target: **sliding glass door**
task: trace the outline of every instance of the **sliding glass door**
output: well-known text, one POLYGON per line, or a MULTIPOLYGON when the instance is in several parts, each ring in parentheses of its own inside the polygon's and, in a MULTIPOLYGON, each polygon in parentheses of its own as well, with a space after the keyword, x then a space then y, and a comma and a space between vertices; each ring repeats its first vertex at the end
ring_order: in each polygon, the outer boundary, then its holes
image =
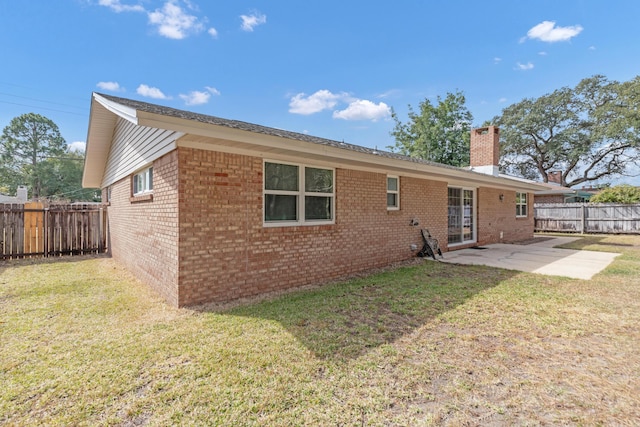
POLYGON ((476 241, 475 234, 475 190, 462 188, 450 187, 448 189, 448 241, 449 245, 459 244, 472 242, 476 241))

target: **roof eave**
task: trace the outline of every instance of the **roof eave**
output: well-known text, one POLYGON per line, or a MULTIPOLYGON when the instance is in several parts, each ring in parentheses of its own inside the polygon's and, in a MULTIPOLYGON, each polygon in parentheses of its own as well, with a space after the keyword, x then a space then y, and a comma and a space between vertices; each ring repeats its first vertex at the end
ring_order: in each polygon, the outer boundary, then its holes
POLYGON ((250 130, 235 125, 242 122, 229 121, 208 116, 168 109, 170 114, 163 114, 163 107, 129 100, 123 100, 127 105, 117 102, 118 98, 110 99, 94 92, 92 99, 83 181, 85 187, 100 187, 106 164, 116 122, 119 117, 141 126, 145 126, 181 132, 187 135, 196 135, 243 146, 250 150, 277 151, 321 157, 329 159, 337 164, 349 164, 349 162, 406 173, 435 176, 440 180, 449 180, 477 186, 481 185, 498 188, 532 191, 546 190, 541 185, 515 178, 498 177, 451 166, 443 165, 352 145, 294 133, 255 125, 250 130))

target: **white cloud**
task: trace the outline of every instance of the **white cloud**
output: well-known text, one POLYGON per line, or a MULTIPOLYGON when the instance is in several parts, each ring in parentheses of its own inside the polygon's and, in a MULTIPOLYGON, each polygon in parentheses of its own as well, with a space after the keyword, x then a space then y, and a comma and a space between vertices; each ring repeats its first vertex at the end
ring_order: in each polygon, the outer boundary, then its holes
POLYGON ((563 27, 557 27, 555 21, 544 21, 531 28, 527 33, 527 37, 530 39, 536 39, 550 43, 562 41, 567 41, 581 33, 583 29, 583 27, 579 25, 563 27))
POLYGON ((69 142, 68 147, 69 151, 73 152, 84 153, 86 148, 86 142, 82 141, 75 141, 70 143, 69 142))
POLYGON ((115 82, 109 82, 111 81, 107 82, 98 82, 96 86, 101 89, 104 90, 114 92, 123 92, 126 90, 122 87, 120 87, 119 83, 115 82))
POLYGON ((252 32, 256 26, 266 23, 267 19, 266 15, 260 13, 256 11, 249 15, 241 15, 240 17, 242 21, 241 28, 244 31, 252 32))
POLYGON ((207 86, 205 86, 205 89, 210 93, 213 95, 219 96, 221 94, 220 91, 213 87, 207 86))
POLYGON ((501 97, 498 101, 499 103, 503 103, 507 102, 507 98, 503 97, 501 97))
POLYGON ((530 70, 534 68, 534 64, 530 62, 523 64, 517 61, 515 70, 524 70, 522 71, 530 70))
POLYGON ((188 95, 180 94, 179 97, 184 100, 186 105, 200 105, 208 103, 211 96, 212 95, 220 96, 220 92, 216 89, 212 87, 206 87, 207 91, 191 91, 188 95))
POLYGON ((290 109, 289 110, 290 113, 306 115, 317 113, 324 110, 333 108, 337 104, 339 100, 343 99, 349 95, 344 93, 340 94, 334 94, 327 90, 320 90, 309 96, 304 93, 297 94, 291 98, 289 105, 290 109))
MULTIPOLYGON (((191 33, 197 33, 203 30, 204 26, 197 17, 186 12, 179 4, 178 0, 168 0, 161 9, 157 9, 153 12, 148 13, 149 22, 153 25, 157 26, 159 34, 170 39, 183 39, 191 33)), ((186 2, 187 7, 191 8, 190 3, 186 2)))
POLYGON ((502 60, 503 59, 499 57, 495 57, 493 58, 494 64, 499 64, 502 60))
POLYGON ((218 34, 217 30, 215 28, 211 27, 207 32, 208 34, 214 38, 217 38, 218 34))
POLYGON ((381 119, 388 118, 391 114, 391 110, 389 106, 382 102, 376 104, 368 100, 356 100, 351 102, 346 109, 338 111, 334 111, 333 118, 337 118, 347 120, 369 120, 376 121, 381 119))
POLYGON ((392 89, 377 95, 376 97, 379 98, 383 99, 392 97, 396 97, 402 92, 398 89, 392 89))
POLYGON ((184 100, 186 105, 200 105, 208 103, 209 99, 211 95, 209 92, 199 91, 191 91, 188 95, 180 94, 179 97, 184 100))
POLYGON ((596 50, 596 47, 594 46, 589 46, 588 50, 592 50, 592 51, 596 50))
POLYGON ((545 51, 541 51, 537 53, 539 54, 538 55, 542 56, 546 56, 549 54, 545 51))
POLYGON ((143 12, 146 10, 140 5, 123 5, 120 0, 98 0, 98 4, 102 6, 108 7, 112 10, 117 13, 126 12, 143 12))
POLYGON ((141 84, 136 91, 139 95, 156 99, 169 99, 169 97, 164 94, 160 89, 143 84, 141 84))

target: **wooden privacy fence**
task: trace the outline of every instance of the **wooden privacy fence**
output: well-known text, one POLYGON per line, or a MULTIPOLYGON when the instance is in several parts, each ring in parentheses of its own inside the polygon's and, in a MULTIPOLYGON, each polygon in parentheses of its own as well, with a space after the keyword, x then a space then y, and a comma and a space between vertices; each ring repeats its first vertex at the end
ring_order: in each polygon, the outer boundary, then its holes
POLYGON ((566 204, 534 204, 535 231, 546 231, 592 233, 627 234, 640 234, 640 204, 600 204, 578 203, 570 203, 566 204))
POLYGON ((107 210, 103 205, 86 204, 52 205, 46 208, 40 203, 27 203, 23 204, 0 204, 0 255, 3 259, 42 256, 46 257, 68 255, 77 255, 106 252, 106 245, 107 210))

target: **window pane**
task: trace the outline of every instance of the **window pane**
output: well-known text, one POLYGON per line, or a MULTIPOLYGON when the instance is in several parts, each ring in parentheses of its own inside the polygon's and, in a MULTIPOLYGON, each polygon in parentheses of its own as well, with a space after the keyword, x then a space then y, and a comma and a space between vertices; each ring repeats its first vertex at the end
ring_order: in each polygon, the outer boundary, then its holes
POLYGON ((148 169, 148 187, 145 189, 152 190, 153 188, 153 169, 152 167, 148 169))
POLYGON ((298 191, 298 166, 273 163, 265 163, 265 190, 272 190, 298 191))
POLYGON ((297 196, 293 195, 283 195, 265 194, 265 221, 293 221, 297 220, 297 196))
POLYGON ((460 243, 462 240, 462 210, 461 189, 455 188, 448 188, 448 243, 460 243))
POLYGON ((392 177, 387 177, 387 187, 388 191, 397 191, 398 189, 398 178, 392 177))
POLYGON ((333 174, 332 170, 312 168, 305 168, 305 191, 310 192, 333 193, 333 174))
POLYGON ((474 238, 474 190, 465 190, 458 188, 448 188, 448 241, 450 244, 461 243, 465 241, 472 241, 474 238))
POLYGON ((307 196, 305 199, 305 220, 332 220, 332 197, 326 197, 307 196))
POLYGON ((397 201, 397 194, 393 193, 387 193, 387 207, 396 207, 398 206, 397 201))

